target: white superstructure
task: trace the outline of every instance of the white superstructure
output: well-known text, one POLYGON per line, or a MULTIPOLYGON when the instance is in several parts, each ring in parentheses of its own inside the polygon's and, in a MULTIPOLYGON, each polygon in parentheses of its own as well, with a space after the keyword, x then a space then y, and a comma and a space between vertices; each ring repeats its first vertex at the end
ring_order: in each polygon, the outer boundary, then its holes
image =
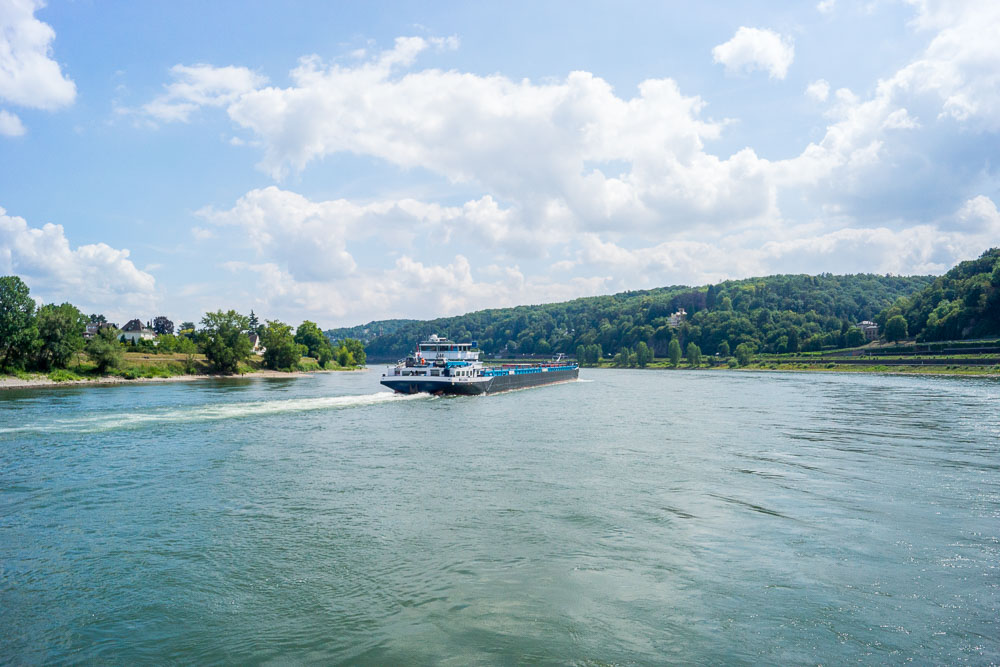
POLYGON ((381 379, 381 384, 401 393, 412 393, 419 392, 457 394, 481 394, 554 382, 571 375, 574 380, 578 372, 578 365, 562 361, 553 364, 508 364, 497 367, 486 367, 479 359, 479 351, 474 343, 458 343, 432 334, 426 341, 419 343, 415 352, 395 365, 387 368, 381 379))

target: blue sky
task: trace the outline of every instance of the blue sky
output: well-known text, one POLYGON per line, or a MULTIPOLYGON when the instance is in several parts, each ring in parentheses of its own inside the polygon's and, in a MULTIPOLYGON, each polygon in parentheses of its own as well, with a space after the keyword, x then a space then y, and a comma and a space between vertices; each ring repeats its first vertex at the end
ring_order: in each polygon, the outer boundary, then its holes
POLYGON ((0 273, 21 275, 41 302, 66 301, 121 321, 165 314, 176 321, 200 319, 204 311, 231 308, 297 324, 307 318, 327 328, 392 317, 428 318, 495 306, 548 302, 617 291, 788 272, 940 273, 1000 241, 997 157, 1000 146, 1000 3, 989 1, 890 0, 750 3, 445 3, 219 2, 123 3, 0 1, 0 273))

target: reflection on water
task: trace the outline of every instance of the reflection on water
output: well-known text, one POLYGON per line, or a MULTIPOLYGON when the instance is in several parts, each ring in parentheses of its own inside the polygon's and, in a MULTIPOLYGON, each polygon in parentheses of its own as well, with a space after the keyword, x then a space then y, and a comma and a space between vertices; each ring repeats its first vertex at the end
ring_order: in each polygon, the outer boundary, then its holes
POLYGON ((585 370, 580 382, 480 398, 402 397, 380 391, 377 374, 331 374, 279 381, 204 382, 0 393, 0 662, 169 662, 496 663, 845 663, 993 663, 1000 661, 997 564, 1000 560, 1000 385, 992 380, 849 375, 585 370))

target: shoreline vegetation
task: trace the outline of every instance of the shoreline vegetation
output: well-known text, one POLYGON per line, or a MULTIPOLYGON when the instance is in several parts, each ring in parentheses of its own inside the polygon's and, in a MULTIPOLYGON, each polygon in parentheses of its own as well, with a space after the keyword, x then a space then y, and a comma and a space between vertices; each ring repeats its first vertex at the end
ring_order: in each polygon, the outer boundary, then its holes
POLYGON ((217 373, 202 354, 191 355, 191 360, 185 355, 165 355, 126 353, 123 367, 116 371, 100 373, 94 364, 87 361, 85 357, 75 364, 48 372, 34 372, 16 371, 12 374, 0 374, 0 391, 7 390, 75 386, 98 386, 205 380, 304 377, 319 373, 338 372, 362 372, 368 369, 364 366, 342 367, 331 361, 322 369, 316 359, 303 357, 294 368, 279 370, 266 368, 261 359, 253 359, 241 364, 237 373, 217 373))
MULTIPOLYGON (((675 366, 667 359, 658 359, 643 366, 620 366, 609 360, 584 365, 580 368, 619 369, 645 371, 703 371, 724 370, 750 372, 768 371, 906 375, 957 376, 1000 378, 1000 355, 996 356, 935 359, 928 357, 916 359, 903 359, 891 357, 859 357, 834 361, 827 358, 809 358, 779 355, 762 355, 743 365, 731 364, 729 359, 712 358, 700 360, 695 366, 685 360, 675 366)), ((528 359, 495 360, 496 363, 529 363, 528 359)))
POLYGON ((178 382, 205 380, 240 380, 262 378, 293 378, 310 376, 320 373, 349 372, 365 372, 368 368, 356 368, 352 369, 319 369, 307 371, 276 371, 264 369, 236 375, 212 374, 161 376, 129 378, 113 375, 71 378, 55 380, 44 374, 27 374, 23 376, 0 376, 0 391, 73 386, 106 386, 136 384, 178 382))
POLYGON ((163 314, 144 324, 137 317, 121 327, 108 321, 103 314, 86 315, 70 303, 37 305, 27 285, 17 276, 1 276, 0 281, 0 388, 72 383, 117 383, 131 381, 207 376, 242 376, 267 370, 276 373, 349 370, 366 366, 366 353, 360 341, 348 338, 333 340, 323 334, 316 324, 307 320, 295 327, 274 319, 261 323, 252 310, 248 317, 233 310, 206 313, 197 328, 194 322, 182 322, 175 334, 174 323, 163 314))

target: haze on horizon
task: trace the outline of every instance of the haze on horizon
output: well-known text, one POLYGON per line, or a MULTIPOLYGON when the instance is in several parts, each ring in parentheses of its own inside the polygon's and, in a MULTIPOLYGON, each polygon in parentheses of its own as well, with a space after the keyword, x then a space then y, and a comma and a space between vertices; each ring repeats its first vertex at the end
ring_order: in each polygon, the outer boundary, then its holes
POLYGON ((817 3, 627 3, 623 8, 593 3, 504 4, 406 3, 354 6, 306 0, 291 6, 232 2, 106 5, 92 2, 0 0, 0 275, 18 274, 41 302, 68 302, 118 321, 164 313, 179 322, 222 307, 294 323, 311 319, 325 328, 396 317, 425 319, 487 308, 777 273, 942 273, 961 260, 977 257, 1000 238, 997 148, 1000 137, 1000 3, 983 0, 823 0, 817 3))

